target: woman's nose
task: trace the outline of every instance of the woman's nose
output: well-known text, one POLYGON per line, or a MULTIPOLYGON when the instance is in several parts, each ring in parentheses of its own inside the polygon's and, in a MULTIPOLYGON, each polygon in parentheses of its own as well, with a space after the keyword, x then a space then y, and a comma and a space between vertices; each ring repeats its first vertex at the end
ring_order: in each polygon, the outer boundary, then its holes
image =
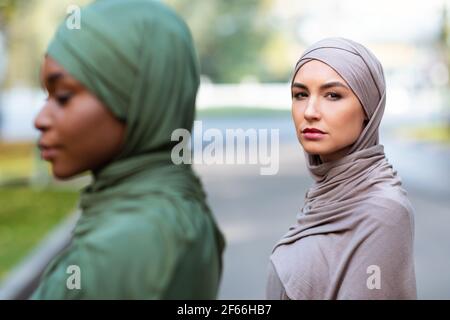
POLYGON ((317 104, 317 99, 316 99, 312 97, 312 98, 309 99, 306 107, 304 113, 304 118, 308 120, 316 120, 320 118, 320 115, 317 104))
POLYGON ((49 129, 51 126, 52 121, 51 118, 48 103, 46 103, 35 118, 34 123, 35 128, 41 131, 45 131, 49 129))

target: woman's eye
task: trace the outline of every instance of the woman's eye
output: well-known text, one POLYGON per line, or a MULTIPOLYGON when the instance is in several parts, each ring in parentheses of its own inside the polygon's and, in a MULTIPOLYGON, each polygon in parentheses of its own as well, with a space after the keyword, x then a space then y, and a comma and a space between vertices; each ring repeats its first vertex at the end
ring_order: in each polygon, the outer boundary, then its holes
POLYGON ((294 94, 294 98, 299 99, 306 97, 307 97, 307 93, 303 92, 299 92, 294 94))
POLYGON ((63 105, 67 104, 68 102, 72 96, 72 94, 71 93, 68 93, 64 94, 56 95, 56 99, 58 103, 58 104, 63 105))
POLYGON ((334 100, 338 100, 342 96, 336 93, 330 92, 326 94, 326 96, 330 96, 330 98, 334 100))

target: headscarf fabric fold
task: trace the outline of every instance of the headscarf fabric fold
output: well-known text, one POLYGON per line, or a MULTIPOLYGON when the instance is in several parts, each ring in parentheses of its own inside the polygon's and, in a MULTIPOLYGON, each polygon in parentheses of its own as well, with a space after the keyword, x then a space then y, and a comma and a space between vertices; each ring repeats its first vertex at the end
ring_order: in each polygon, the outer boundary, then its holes
POLYGON ((297 215, 297 221, 276 245, 272 252, 271 263, 290 299, 407 299, 416 298, 416 288, 413 256, 414 212, 400 178, 386 158, 383 145, 379 144, 378 130, 384 111, 386 99, 386 88, 382 65, 372 52, 357 42, 342 37, 334 37, 320 40, 307 49, 296 64, 293 79, 303 65, 312 60, 319 60, 332 68, 344 79, 358 99, 369 121, 346 155, 337 160, 323 163, 318 155, 305 153, 307 167, 315 182, 305 195, 303 207, 297 215), (369 271, 377 267, 381 275, 381 288, 371 288, 369 271))

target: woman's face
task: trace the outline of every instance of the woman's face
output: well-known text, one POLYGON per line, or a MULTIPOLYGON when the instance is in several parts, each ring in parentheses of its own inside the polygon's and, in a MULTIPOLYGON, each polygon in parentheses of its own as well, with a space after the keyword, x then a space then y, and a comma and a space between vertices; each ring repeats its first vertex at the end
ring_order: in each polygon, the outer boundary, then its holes
POLYGON ((47 56, 43 64, 41 74, 41 80, 48 93, 48 99, 35 120, 35 127, 42 132, 39 141, 42 158, 50 162, 54 176, 62 179, 71 177, 89 170, 95 171, 105 165, 120 152, 123 143, 125 131, 125 124, 114 117, 112 113, 92 94, 75 79, 67 73, 64 68, 51 58, 47 56))
POLYGON ((336 160, 344 156, 351 146, 358 138, 364 127, 365 114, 359 100, 339 74, 326 64, 317 60, 312 60, 303 65, 295 76, 292 87, 292 113, 298 138, 305 151, 310 154, 320 155, 322 162, 336 160), (315 129, 319 130, 323 133, 314 133, 315 129))

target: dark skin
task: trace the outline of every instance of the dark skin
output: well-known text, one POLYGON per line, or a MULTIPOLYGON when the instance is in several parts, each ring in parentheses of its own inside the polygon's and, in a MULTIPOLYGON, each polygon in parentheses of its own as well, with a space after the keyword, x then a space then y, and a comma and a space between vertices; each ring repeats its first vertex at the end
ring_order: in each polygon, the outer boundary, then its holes
POLYGON ((46 56, 41 69, 41 81, 48 94, 48 99, 40 112, 35 119, 34 125, 41 133, 39 141, 42 157, 51 163, 52 171, 55 177, 62 179, 67 179, 87 171, 97 171, 106 165, 121 151, 124 141, 126 125, 115 117, 109 109, 94 95, 90 92, 51 57, 46 56))

